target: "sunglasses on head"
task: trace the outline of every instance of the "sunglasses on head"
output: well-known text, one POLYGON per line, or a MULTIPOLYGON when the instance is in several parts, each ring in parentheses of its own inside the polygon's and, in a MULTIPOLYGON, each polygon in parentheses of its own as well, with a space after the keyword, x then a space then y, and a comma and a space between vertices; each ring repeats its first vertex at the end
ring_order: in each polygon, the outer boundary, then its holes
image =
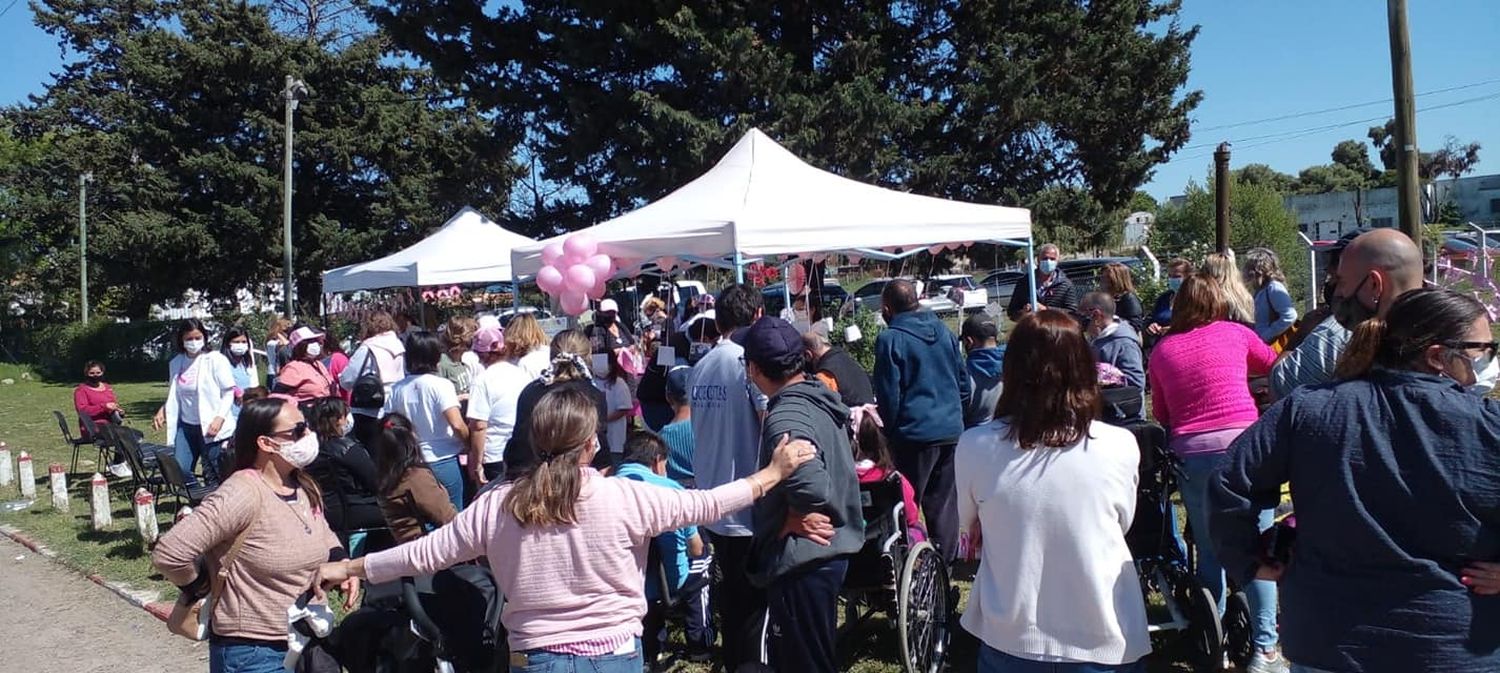
POLYGON ((303 421, 296 423, 293 427, 283 430, 275 431, 268 433, 268 436, 275 437, 286 437, 294 441, 301 440, 307 433, 309 428, 307 422, 303 421))

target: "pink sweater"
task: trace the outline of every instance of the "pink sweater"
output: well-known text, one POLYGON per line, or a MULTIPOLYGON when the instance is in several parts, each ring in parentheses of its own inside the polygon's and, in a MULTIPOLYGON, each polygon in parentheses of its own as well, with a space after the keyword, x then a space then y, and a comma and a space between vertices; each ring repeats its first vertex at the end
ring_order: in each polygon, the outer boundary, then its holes
POLYGON ((365 558, 367 578, 374 584, 429 573, 486 555, 498 586, 506 598, 502 618, 512 650, 554 649, 570 644, 642 635, 641 620, 646 611, 644 571, 649 541, 658 534, 685 526, 706 524, 752 504, 752 486, 744 479, 710 490, 671 490, 632 480, 604 478, 591 468, 583 468, 584 481, 576 508, 576 525, 526 529, 502 507, 510 485, 503 485, 481 496, 447 525, 420 539, 365 558))
POLYGON ((1152 351, 1148 371, 1154 417, 1169 431, 1172 438, 1204 432, 1248 427, 1258 419, 1258 410, 1249 390, 1248 379, 1268 374, 1276 358, 1274 351, 1257 337, 1254 331, 1237 323, 1217 321, 1187 332, 1167 336, 1152 351))

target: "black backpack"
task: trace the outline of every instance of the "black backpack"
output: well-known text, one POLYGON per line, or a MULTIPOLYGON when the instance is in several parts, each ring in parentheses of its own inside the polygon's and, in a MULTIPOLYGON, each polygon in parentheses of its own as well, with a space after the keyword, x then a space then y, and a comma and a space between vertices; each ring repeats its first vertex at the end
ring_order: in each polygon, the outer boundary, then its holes
POLYGON ((385 388, 383 380, 374 361, 373 346, 367 346, 366 356, 361 366, 360 372, 351 389, 351 407, 362 409, 379 409, 384 407, 385 399, 385 388))

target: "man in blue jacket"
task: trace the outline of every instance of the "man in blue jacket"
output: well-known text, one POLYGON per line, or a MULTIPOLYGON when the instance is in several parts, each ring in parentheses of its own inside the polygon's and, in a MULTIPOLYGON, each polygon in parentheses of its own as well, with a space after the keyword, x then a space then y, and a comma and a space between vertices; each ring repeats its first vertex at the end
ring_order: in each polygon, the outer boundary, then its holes
POLYGON ((882 312, 888 327, 876 339, 875 385, 878 407, 898 470, 911 482, 933 540, 950 564, 957 553, 958 529, 953 461, 955 445, 964 428, 963 412, 972 394, 956 337, 948 327, 930 311, 920 309, 914 285, 905 279, 888 282, 882 294, 882 312))

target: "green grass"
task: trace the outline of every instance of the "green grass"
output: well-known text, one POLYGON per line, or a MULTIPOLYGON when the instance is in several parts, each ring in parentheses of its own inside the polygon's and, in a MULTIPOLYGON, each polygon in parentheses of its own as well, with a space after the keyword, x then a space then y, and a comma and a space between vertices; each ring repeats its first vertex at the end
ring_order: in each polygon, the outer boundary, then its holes
MULTIPOLYGON (((38 478, 37 500, 30 509, 14 512, 0 511, 0 524, 14 526, 50 548, 73 568, 111 580, 128 583, 133 589, 158 591, 165 601, 175 597, 175 590, 151 568, 148 555, 135 532, 130 496, 133 489, 129 480, 111 479, 114 525, 110 531, 91 531, 88 500, 88 478, 97 468, 93 451, 82 453, 79 474, 70 475, 70 513, 64 514, 52 510, 45 466, 50 462, 71 463, 71 447, 66 447, 51 411, 62 411, 70 424, 75 424, 72 402, 73 382, 44 382, 28 368, 0 363, 0 379, 14 379, 13 385, 0 384, 0 437, 16 457, 23 450, 32 454, 38 478)), ((848 635, 839 645, 845 669, 851 673, 899 673, 895 625, 879 614, 848 635)), ((164 433, 151 430, 149 420, 166 396, 164 382, 114 384, 115 390, 132 426, 145 431, 147 442, 164 442, 164 433)), ((953 672, 973 671, 977 648, 976 642, 959 632, 950 648, 953 672)), ((1188 670, 1170 650, 1153 655, 1149 670, 1153 673, 1188 670)), ((170 500, 157 504, 162 531, 167 529, 176 506, 170 500)), ((708 673, 710 667, 683 662, 668 669, 676 673, 708 673)), ((19 488, 14 485, 0 490, 0 502, 19 499, 19 488)), ((959 582, 961 607, 967 602, 969 582, 959 582)), ((679 647, 682 642, 680 632, 672 636, 679 647)))

